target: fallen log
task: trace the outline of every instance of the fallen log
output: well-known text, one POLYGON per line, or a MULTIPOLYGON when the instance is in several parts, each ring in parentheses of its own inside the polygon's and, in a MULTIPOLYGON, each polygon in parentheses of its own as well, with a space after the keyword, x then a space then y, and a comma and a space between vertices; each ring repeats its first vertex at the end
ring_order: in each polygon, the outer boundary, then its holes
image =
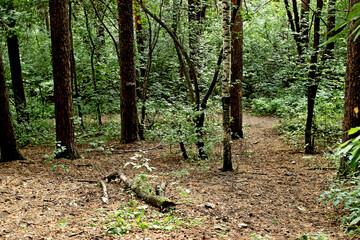
POLYGON ((156 189, 157 195, 150 194, 142 190, 140 187, 133 183, 133 181, 127 178, 125 174, 123 174, 121 170, 118 170, 117 173, 119 177, 124 183, 126 187, 136 194, 136 196, 140 198, 147 203, 153 206, 160 208, 161 211, 166 211, 171 209, 175 209, 176 204, 164 196, 166 186, 166 182, 162 182, 156 189))

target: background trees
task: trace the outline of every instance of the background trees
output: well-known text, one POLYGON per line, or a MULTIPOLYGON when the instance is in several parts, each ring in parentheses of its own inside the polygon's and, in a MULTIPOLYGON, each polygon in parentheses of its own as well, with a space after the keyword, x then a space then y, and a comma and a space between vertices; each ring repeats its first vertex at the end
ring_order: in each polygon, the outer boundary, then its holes
MULTIPOLYGON (((339 141, 341 131, 340 122, 343 116, 343 78, 345 73, 346 43, 341 37, 335 44, 321 45, 332 36, 331 28, 335 25, 335 21, 345 17, 347 6, 342 3, 328 0, 321 8, 321 2, 303 2, 297 1, 271 2, 259 0, 244 4, 237 14, 233 10, 232 19, 233 37, 232 81, 238 83, 242 76, 243 94, 237 89, 241 84, 234 84, 232 100, 243 100, 244 108, 256 114, 273 114, 283 117, 279 130, 286 135, 287 140, 310 152, 320 151, 339 141), (241 44, 243 40, 244 69, 241 75, 241 44), (244 21, 243 35, 241 28, 241 17, 244 21)), ((138 72, 137 99, 132 98, 130 102, 142 108, 140 119, 145 139, 160 140, 173 146, 182 145, 190 157, 207 158, 222 137, 220 120, 221 91, 219 79, 223 71, 222 63, 221 10, 219 3, 198 1, 166 1, 157 0, 147 2, 136 8, 137 37, 134 41, 139 50, 130 54, 135 54, 135 68, 138 72), (197 154, 191 149, 194 144, 198 147, 197 154)), ((105 141, 127 135, 116 128, 115 118, 107 118, 120 114, 121 73, 119 63, 129 62, 130 57, 120 61, 120 47, 130 50, 117 35, 122 25, 119 24, 118 3, 104 0, 98 1, 72 0, 69 18, 72 31, 71 65, 74 108, 74 131, 80 142, 96 136, 105 141)), ((17 118, 14 122, 20 145, 29 142, 56 142, 56 136, 52 133, 51 120, 55 113, 54 101, 59 101, 53 95, 54 86, 51 70, 49 49, 51 42, 48 29, 49 11, 46 0, 31 1, 20 4, 14 0, 15 8, 11 11, 16 18, 16 30, 20 48, 22 71, 30 121, 22 129, 17 118), (39 136, 35 132, 47 133, 39 136)), ((241 130, 234 127, 241 126, 241 108, 237 109, 233 106, 232 132, 241 137, 241 130)), ((10 20, 2 16, 1 23, 5 30, 10 20)), ((8 51, 4 51, 4 64, 9 67, 8 51)), ((2 39, 2 50, 7 46, 5 34, 2 39)), ((237 9, 241 1, 233 1, 233 9, 237 9)), ((10 88, 10 99, 14 99, 14 91, 10 88)), ((133 84, 133 77, 122 77, 131 81, 129 86, 133 84)), ((138 120, 134 113, 132 125, 138 120)), ((7 80, 11 74, 6 71, 7 80)), ((346 33, 341 33, 342 38, 346 37, 346 33)), ((128 127, 132 131, 137 127, 128 127)))

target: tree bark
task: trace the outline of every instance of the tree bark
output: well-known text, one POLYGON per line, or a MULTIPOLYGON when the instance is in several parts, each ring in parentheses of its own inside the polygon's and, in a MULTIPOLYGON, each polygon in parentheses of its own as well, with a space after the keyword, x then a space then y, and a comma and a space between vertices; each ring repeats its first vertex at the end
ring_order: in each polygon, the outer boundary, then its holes
POLYGON ((75 159, 80 157, 78 152, 74 133, 73 112, 72 92, 71 83, 70 56, 70 51, 69 47, 70 43, 69 35, 68 0, 50 0, 49 5, 51 31, 52 59, 53 65, 54 87, 55 105, 56 135, 57 145, 67 148, 63 151, 59 151, 56 156, 58 158, 64 158, 75 159))
MULTIPOLYGON (((7 38, 8 51, 10 66, 12 81, 12 86, 14 95, 16 114, 17 112, 17 120, 19 123, 24 122, 29 122, 29 115, 26 110, 26 100, 23 82, 22 71, 20 57, 18 38, 16 31, 14 29, 16 23, 13 19, 8 25, 9 28, 7 32, 7 38)), ((14 10, 13 4, 13 0, 9 1, 9 10, 14 10)))
POLYGON ((153 206, 158 207, 161 211, 165 211, 171 209, 175 209, 176 204, 167 198, 166 199, 165 194, 166 182, 162 182, 160 185, 156 186, 156 194, 158 195, 154 195, 144 192, 140 187, 133 183, 133 181, 127 178, 125 174, 123 174, 121 170, 119 170, 115 173, 114 173, 107 177, 107 179, 111 180, 109 179, 119 176, 127 188, 131 189, 136 195, 147 203, 153 206))
POLYGON ((195 69, 197 78, 200 78, 199 74, 200 70, 199 67, 200 48, 199 48, 201 33, 201 25, 202 21, 205 17, 205 12, 206 8, 202 5, 200 0, 188 0, 188 11, 189 33, 189 48, 190 58, 195 69))
POLYGON ((242 90, 243 68, 243 32, 242 7, 242 0, 232 0, 232 4, 239 6, 240 11, 233 11, 232 18, 233 27, 232 28, 232 47, 233 45, 231 56, 231 95, 230 99, 231 111, 231 115, 232 119, 231 124, 232 138, 235 139, 239 138, 243 138, 242 120, 242 90))
POLYGON ((11 114, 8 94, 5 76, 5 71, 3 65, 2 54, 0 49, 0 141, 1 155, 0 162, 16 160, 21 160, 25 159, 20 152, 18 148, 14 131, 11 114))
POLYGON ((323 5, 323 0, 317 0, 317 10, 315 14, 314 27, 314 37, 313 50, 314 52, 311 57, 309 77, 307 91, 307 118, 305 130, 305 153, 309 154, 313 154, 315 146, 314 141, 315 137, 313 131, 313 126, 315 101, 318 88, 318 69, 317 65, 318 61, 318 55, 320 39, 320 17, 323 5))
POLYGON ((138 140, 138 121, 136 97, 136 80, 135 57, 134 34, 133 5, 131 0, 118 0, 119 28, 119 46, 120 52, 119 56, 120 66, 121 90, 121 141, 124 143, 130 143, 138 140))
POLYGON ((230 116, 230 86, 231 64, 231 41, 230 20, 231 4, 230 0, 222 0, 223 24, 223 66, 222 91, 223 119, 223 166, 222 171, 232 171, 231 148, 231 139, 230 116))
MULTIPOLYGON (((327 32, 326 39, 328 40, 336 34, 336 32, 335 31, 331 31, 335 28, 336 22, 336 10, 335 6, 336 4, 336 0, 329 0, 328 5, 328 12, 326 28, 327 26, 327 32)), ((326 45, 323 56, 323 61, 334 58, 334 52, 333 52, 335 48, 335 41, 326 45)))
POLYGON ((80 93, 78 87, 76 69, 76 65, 74 52, 73 41, 72 22, 71 16, 72 12, 72 8, 71 1, 69 1, 69 24, 70 44, 70 53, 71 73, 71 79, 74 87, 75 93, 74 97, 79 101, 77 103, 78 113, 81 123, 81 127, 84 131, 85 129, 82 112, 81 105, 81 98, 80 93))
MULTIPOLYGON (((347 50, 347 58, 345 82, 344 114, 343 127, 343 134, 342 141, 345 142, 350 139, 357 137, 360 133, 348 135, 347 131, 352 128, 360 126, 360 117, 359 113, 360 103, 360 96, 359 92, 360 86, 360 38, 354 39, 355 34, 349 36, 347 50)), ((346 163, 348 159, 345 157, 341 159, 339 169, 339 176, 345 176, 350 172, 346 163)), ((356 3, 360 2, 360 0, 350 0, 350 10, 356 3)), ((354 21, 349 23, 350 31, 350 35, 354 30, 354 21)))

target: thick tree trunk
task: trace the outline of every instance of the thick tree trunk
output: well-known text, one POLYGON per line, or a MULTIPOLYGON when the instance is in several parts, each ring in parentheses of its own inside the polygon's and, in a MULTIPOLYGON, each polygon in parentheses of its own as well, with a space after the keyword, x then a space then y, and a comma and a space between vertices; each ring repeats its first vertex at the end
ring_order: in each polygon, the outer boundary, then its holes
POLYGON ((20 160, 25 159, 21 154, 18 148, 13 127, 11 114, 8 95, 7 87, 5 77, 5 72, 4 70, 1 50, 0 53, 0 141, 1 155, 0 162, 3 161, 20 160))
MULTIPOLYGON (((354 39, 354 34, 348 38, 346 73, 345 82, 344 116, 343 125, 343 135, 342 139, 344 143, 351 138, 357 137, 360 133, 354 134, 349 136, 347 131, 354 127, 360 126, 360 116, 359 112, 360 104, 360 96, 359 92, 360 86, 360 38, 354 39)), ((348 170, 346 162, 348 159, 345 157, 341 159, 339 170, 339 176, 345 176, 348 174, 348 170)), ((359 0, 350 0, 350 10, 356 3, 360 2, 359 0)), ((350 35, 354 30, 354 22, 350 22, 350 35)))
POLYGON ((65 150, 58 153, 56 157, 59 158, 65 157, 63 158, 75 159, 81 156, 78 154, 74 132, 73 115, 72 90, 71 85, 70 55, 69 44, 70 46, 68 14, 67 0, 50 0, 49 5, 50 13, 51 36, 54 85, 55 107, 56 131, 56 137, 57 143, 66 148, 65 150))
POLYGON ((17 33, 12 29, 16 26, 14 21, 9 24, 8 23, 9 29, 7 32, 7 39, 8 51, 10 66, 12 81, 12 86, 14 95, 15 105, 17 116, 17 120, 19 123, 24 122, 29 122, 29 115, 26 110, 26 99, 24 90, 22 73, 20 57, 18 38, 17 33))
POLYGON ((120 64, 121 92, 121 141, 124 143, 129 143, 138 140, 138 121, 136 97, 136 80, 135 57, 134 34, 133 5, 131 0, 118 0, 119 26, 119 42, 120 54, 119 58, 120 64))
POLYGON ((231 4, 230 0, 222 0, 223 24, 223 66, 222 91, 223 117, 223 166, 222 171, 232 171, 231 148, 231 139, 230 116, 230 86, 231 64, 231 41, 230 20, 231 4))
POLYGON ((231 95, 230 99, 231 111, 231 115, 232 119, 231 124, 232 138, 235 139, 239 138, 243 138, 242 120, 242 89, 243 67, 243 33, 242 8, 242 0, 232 0, 232 4, 239 6, 240 11, 233 11, 232 18, 233 27, 232 28, 232 47, 233 45, 231 56, 231 95))

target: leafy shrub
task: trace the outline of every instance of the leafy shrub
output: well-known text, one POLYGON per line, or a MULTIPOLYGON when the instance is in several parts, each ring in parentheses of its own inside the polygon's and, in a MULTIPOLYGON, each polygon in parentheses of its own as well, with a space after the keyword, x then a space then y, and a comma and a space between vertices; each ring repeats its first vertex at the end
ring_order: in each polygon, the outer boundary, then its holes
POLYGON ((351 179, 339 180, 335 181, 330 187, 329 191, 325 191, 321 196, 320 201, 331 202, 334 207, 340 207, 349 212, 349 214, 344 216, 341 222, 347 232, 350 236, 359 235, 360 233, 360 177, 352 177, 351 179))

